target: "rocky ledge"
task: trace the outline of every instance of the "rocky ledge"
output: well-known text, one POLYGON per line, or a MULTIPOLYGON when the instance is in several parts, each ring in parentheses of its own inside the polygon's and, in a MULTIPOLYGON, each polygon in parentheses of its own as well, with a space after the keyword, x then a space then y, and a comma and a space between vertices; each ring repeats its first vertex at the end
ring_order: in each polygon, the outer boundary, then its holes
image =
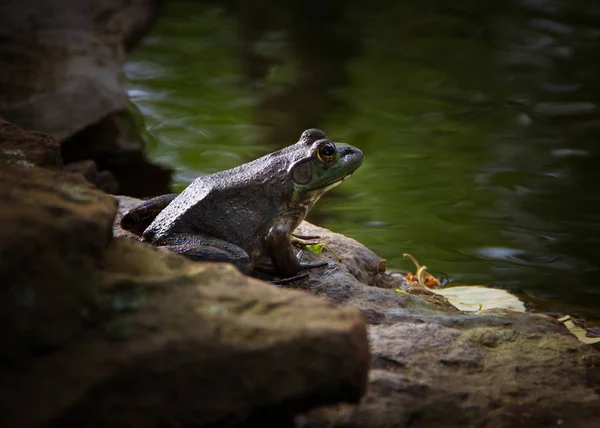
POLYGON ((11 138, 0 141, 0 322, 3 345, 0 351, 0 413, 3 427, 216 426, 265 425, 284 426, 293 424, 293 416, 321 405, 342 402, 356 403, 365 392, 370 359, 364 317, 359 309, 340 307, 301 291, 279 289, 261 281, 243 276, 233 266, 191 262, 177 255, 123 238, 113 239, 112 228, 118 201, 89 184, 82 175, 58 170, 36 167, 51 157, 39 155, 43 147, 55 148, 52 138, 11 128, 11 136, 38 142, 15 152, 11 138))
POLYGON ((19 150, 5 140, 0 141, 0 327, 4 340, 0 355, 0 411, 3 427, 210 426, 383 427, 544 427, 549 426, 600 427, 600 352, 578 341, 560 323, 542 315, 496 310, 462 313, 441 298, 384 273, 385 261, 354 240, 305 223, 302 234, 318 235, 343 258, 341 263, 324 251, 322 256, 306 253, 307 258, 330 257, 328 267, 310 272, 309 278, 280 288, 242 275, 229 265, 193 263, 177 255, 135 241, 117 227, 120 212, 141 201, 107 195, 88 183, 81 174, 62 171, 53 153, 57 147, 51 138, 10 128, 10 133, 31 143, 19 150), (407 288, 413 294, 396 294, 391 288, 407 288))
MULTIPOLYGON (((330 246, 342 259, 341 264, 331 253, 323 252, 329 263, 328 267, 310 272, 309 278, 286 286, 304 290, 343 307, 359 307, 366 316, 372 356, 368 392, 359 405, 339 405, 318 409, 297 418, 296 426, 304 428, 320 427, 461 427, 470 426, 493 427, 547 427, 551 426, 590 427, 600 426, 600 353, 590 346, 580 342, 561 324, 548 316, 497 309, 467 313, 458 311, 442 297, 385 273, 385 261, 354 240, 304 222, 299 229, 300 235, 321 236, 320 241, 330 246), (391 290, 397 288, 409 290, 411 294, 397 294, 391 290)), ((141 202, 131 198, 118 197, 121 212, 141 202)), ((119 229, 117 220, 114 233, 121 236, 131 236, 119 229)), ((314 254, 306 253, 303 257, 318 258, 314 254)))

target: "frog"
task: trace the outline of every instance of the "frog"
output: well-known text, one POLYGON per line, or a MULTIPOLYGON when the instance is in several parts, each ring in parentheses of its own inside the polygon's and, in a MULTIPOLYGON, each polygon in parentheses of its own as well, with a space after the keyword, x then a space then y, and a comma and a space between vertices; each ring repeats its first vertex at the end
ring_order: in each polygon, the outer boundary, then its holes
POLYGON ((327 262, 302 263, 294 250, 294 244, 303 245, 314 244, 319 237, 297 235, 293 233, 323 194, 349 178, 362 164, 363 154, 361 150, 348 144, 331 141, 320 129, 306 129, 296 143, 247 163, 224 171, 198 177, 179 194, 171 194, 155 197, 124 213, 121 222, 122 228, 139 236, 140 241, 165 248, 197 261, 230 262, 243 273, 250 275, 257 272, 268 272, 273 275, 291 278, 306 270, 326 266, 327 262))

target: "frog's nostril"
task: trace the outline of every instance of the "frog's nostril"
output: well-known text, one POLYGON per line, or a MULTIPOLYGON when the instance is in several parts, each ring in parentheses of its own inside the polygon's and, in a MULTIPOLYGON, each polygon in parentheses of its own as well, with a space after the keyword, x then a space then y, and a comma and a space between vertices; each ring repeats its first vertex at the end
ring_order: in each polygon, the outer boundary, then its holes
POLYGON ((363 157, 363 153, 361 150, 354 147, 348 146, 349 147, 344 147, 339 150, 340 157, 344 157, 348 156, 361 158, 363 157))

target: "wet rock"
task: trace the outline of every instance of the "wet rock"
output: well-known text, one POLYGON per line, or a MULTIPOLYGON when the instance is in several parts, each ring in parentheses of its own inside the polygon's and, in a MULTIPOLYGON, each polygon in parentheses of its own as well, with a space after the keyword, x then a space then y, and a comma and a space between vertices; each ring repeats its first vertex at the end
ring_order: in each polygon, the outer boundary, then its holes
POLYGON ((0 164, 0 276, 0 327, 3 344, 0 350, 0 362, 7 366, 27 364, 28 358, 48 352, 83 331, 86 323, 86 315, 93 311, 93 290, 95 283, 93 275, 101 256, 111 239, 110 229, 116 208, 114 200, 88 183, 81 175, 39 168, 0 164))

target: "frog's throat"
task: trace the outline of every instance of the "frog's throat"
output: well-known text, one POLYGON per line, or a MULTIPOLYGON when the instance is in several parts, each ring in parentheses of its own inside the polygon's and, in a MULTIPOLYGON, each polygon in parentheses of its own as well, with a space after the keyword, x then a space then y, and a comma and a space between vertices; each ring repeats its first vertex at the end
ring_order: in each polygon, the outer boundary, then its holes
POLYGON ((349 174, 344 177, 325 186, 325 187, 319 190, 323 193, 324 193, 337 186, 350 177, 351 177, 352 174, 349 174))
POLYGON ((324 193, 340 184, 345 180, 351 176, 351 174, 348 175, 329 184, 323 187, 308 191, 304 192, 295 192, 294 197, 292 201, 293 204, 298 204, 304 206, 306 209, 306 214, 311 209, 324 193))

